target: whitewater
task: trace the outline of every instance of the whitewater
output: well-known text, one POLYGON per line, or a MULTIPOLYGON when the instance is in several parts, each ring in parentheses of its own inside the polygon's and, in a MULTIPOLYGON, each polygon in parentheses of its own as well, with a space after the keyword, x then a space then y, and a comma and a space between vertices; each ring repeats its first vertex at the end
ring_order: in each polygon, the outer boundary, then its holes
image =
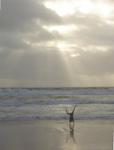
POLYGON ((78 120, 83 120, 110 119, 114 119, 114 88, 112 87, 106 88, 101 87, 97 88, 0 88, 0 119, 1 121, 6 120, 29 120, 40 119, 55 120, 59 120, 68 119, 68 117, 65 112, 66 107, 69 111, 75 106, 73 105, 77 104, 77 106, 74 117, 78 120))

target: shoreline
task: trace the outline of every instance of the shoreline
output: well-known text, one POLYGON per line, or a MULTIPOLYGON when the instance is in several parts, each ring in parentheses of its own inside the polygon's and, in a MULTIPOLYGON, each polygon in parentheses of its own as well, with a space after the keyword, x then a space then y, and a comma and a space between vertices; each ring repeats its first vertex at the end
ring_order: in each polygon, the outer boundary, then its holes
MULTIPOLYGON (((37 122, 42 121, 57 122, 67 122, 70 120, 66 119, 30 119, 26 118, 28 119, 8 119, 10 120, 6 119, 0 120, 0 124, 1 123, 5 122, 4 123, 10 122, 14 123, 12 122, 37 122)), ((109 119, 111 118, 105 119, 99 119, 101 118, 93 119, 95 118, 91 119, 87 118, 89 119, 84 118, 86 119, 74 119, 75 122, 114 122, 114 119, 109 119)))

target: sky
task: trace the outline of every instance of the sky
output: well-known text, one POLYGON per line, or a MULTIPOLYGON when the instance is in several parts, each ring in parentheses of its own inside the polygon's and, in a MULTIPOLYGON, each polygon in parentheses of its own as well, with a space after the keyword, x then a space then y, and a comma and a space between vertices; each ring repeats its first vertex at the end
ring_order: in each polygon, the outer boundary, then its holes
POLYGON ((114 86, 114 0, 45 0, 1 0, 0 19, 0 87, 79 87, 110 86, 114 86))

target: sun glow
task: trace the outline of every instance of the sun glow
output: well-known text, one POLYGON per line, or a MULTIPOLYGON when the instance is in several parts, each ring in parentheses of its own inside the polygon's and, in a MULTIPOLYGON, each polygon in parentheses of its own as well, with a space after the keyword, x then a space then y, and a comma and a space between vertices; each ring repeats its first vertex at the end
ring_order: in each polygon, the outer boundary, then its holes
POLYGON ((68 45, 65 43, 59 42, 61 43, 57 43, 57 48, 62 51, 68 51, 69 49, 69 45, 68 45))
POLYGON ((79 57, 81 55, 78 53, 73 53, 69 56, 76 58, 74 57, 79 57))
POLYGON ((75 14, 77 12, 84 13, 82 14, 92 13, 102 16, 107 17, 111 16, 113 8, 112 6, 107 3, 103 2, 104 1, 100 2, 96 1, 96 2, 91 0, 81 1, 82 0, 78 1, 73 0, 69 1, 65 0, 64 1, 60 0, 62 1, 58 1, 52 2, 54 1, 48 1, 44 3, 46 4, 44 4, 47 8, 51 9, 56 12, 59 16, 63 17, 65 16, 69 16, 75 14))
POLYGON ((104 4, 101 3, 99 4, 98 5, 98 13, 103 16, 106 17, 110 17, 112 15, 113 7, 112 7, 109 5, 102 3, 104 4))
POLYGON ((56 2, 49 1, 45 3, 45 6, 50 9, 51 9, 56 12, 59 16, 62 16, 71 15, 75 13, 75 7, 71 2, 65 1, 60 1, 62 2, 58 1, 60 2, 54 1, 56 2))
POLYGON ((89 13, 93 11, 94 9, 95 11, 95 6, 93 2, 89 1, 85 1, 81 2, 78 2, 76 6, 78 11, 82 13, 89 13))
POLYGON ((70 32, 70 33, 75 30, 78 30, 78 27, 77 26, 72 24, 73 25, 63 25, 49 26, 44 26, 42 27, 50 32, 54 32, 55 31, 61 34, 66 34, 70 32))
POLYGON ((77 46, 78 45, 66 42, 61 42, 61 41, 57 43, 56 42, 56 47, 61 51, 63 52, 74 53, 75 49, 76 51, 77 46))

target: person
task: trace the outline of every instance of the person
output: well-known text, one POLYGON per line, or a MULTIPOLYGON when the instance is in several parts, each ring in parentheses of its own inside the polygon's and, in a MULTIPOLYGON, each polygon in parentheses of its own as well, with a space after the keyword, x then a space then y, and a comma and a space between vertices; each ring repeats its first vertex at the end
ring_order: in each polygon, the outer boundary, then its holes
POLYGON ((68 112, 67 108, 66 111, 67 115, 69 115, 69 125, 70 131, 73 131, 74 129, 74 112, 77 105, 76 104, 71 112, 68 112))

